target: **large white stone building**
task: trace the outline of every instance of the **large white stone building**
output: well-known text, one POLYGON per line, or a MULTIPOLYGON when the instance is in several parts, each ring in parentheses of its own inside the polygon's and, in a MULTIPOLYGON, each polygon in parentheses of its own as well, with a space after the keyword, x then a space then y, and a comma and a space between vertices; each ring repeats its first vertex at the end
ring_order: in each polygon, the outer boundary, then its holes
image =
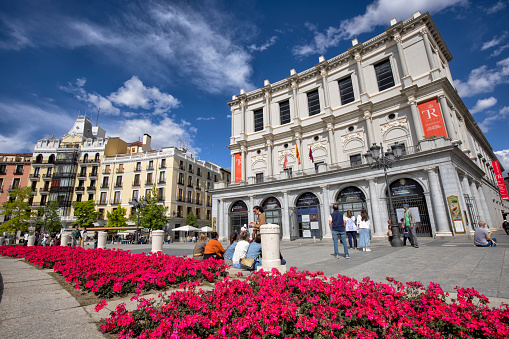
POLYGON ((401 213, 402 203, 409 203, 418 214, 418 236, 448 236, 472 231, 477 221, 484 220, 491 225, 501 225, 504 206, 498 191, 491 162, 497 159, 490 145, 456 91, 448 66, 452 56, 429 14, 416 12, 413 17, 403 22, 392 20, 385 32, 364 43, 353 40, 351 49, 329 60, 320 56, 317 66, 299 73, 291 69, 289 77, 273 84, 266 80, 264 86, 248 93, 243 90, 230 101, 232 120, 230 146, 232 161, 232 183, 218 183, 214 186, 212 216, 222 237, 255 219, 252 209, 255 205, 265 206, 267 221, 281 225, 283 239, 331 236, 327 220, 333 203, 339 203, 341 211, 351 210, 357 215, 361 207, 366 207, 372 219, 372 235, 385 236, 389 214, 387 192, 383 170, 372 169, 366 162, 364 155, 374 143, 383 145, 386 150, 396 143, 405 145, 404 155, 389 171, 390 192, 397 212, 401 213))

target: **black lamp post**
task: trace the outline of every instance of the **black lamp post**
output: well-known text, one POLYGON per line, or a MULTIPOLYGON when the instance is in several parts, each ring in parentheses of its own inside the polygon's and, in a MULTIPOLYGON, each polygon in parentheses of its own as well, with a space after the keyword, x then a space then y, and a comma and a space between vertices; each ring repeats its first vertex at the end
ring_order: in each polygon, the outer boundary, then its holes
POLYGON ((383 169, 384 171, 385 181, 388 193, 390 212, 390 217, 392 228, 393 238, 391 244, 394 247, 403 247, 403 242, 400 238, 400 230, 398 226, 397 218, 393 204, 388 180, 387 169, 392 167, 393 164, 396 163, 403 154, 404 145, 397 142, 391 146, 391 150, 384 153, 383 145, 380 142, 380 146, 373 144, 368 152, 364 156, 371 167, 375 169, 383 169))
POLYGON ((146 198, 143 198, 142 202, 140 202, 135 198, 133 198, 131 202, 131 204, 133 207, 133 208, 137 210, 137 220, 136 229, 135 238, 133 242, 135 244, 139 244, 139 222, 140 210, 145 207, 147 206, 148 202, 146 198))

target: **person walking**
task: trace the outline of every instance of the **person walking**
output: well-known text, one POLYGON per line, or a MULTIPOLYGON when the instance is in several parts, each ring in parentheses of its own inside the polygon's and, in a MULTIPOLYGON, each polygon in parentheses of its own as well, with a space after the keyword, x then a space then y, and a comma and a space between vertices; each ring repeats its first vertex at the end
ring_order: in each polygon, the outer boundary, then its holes
POLYGON ((370 228, 370 221, 369 216, 367 212, 364 208, 362 208, 360 214, 357 218, 357 224, 359 228, 359 246, 363 248, 361 249, 368 252, 372 250, 369 248, 370 242, 369 230, 370 228))
POLYGON ((349 254, 348 247, 346 240, 346 234, 345 223, 346 219, 344 215, 340 212, 337 204, 333 204, 333 213, 329 217, 329 226, 332 234, 334 246, 334 255, 336 259, 339 259, 338 242, 338 237, 340 237, 344 247, 345 259, 349 259, 350 258, 349 254))
POLYGON ((358 229, 356 224, 356 220, 351 211, 352 210, 348 210, 346 216, 346 224, 345 226, 346 232, 348 239, 349 248, 352 249, 357 249, 357 231, 358 229), (352 244, 352 240, 353 242, 353 247, 352 244))
POLYGON ((405 228, 409 234, 410 238, 411 244, 414 248, 419 248, 416 232, 415 218, 412 210, 409 209, 409 205, 407 204, 403 204, 403 207, 405 211, 404 214, 404 222, 405 228))

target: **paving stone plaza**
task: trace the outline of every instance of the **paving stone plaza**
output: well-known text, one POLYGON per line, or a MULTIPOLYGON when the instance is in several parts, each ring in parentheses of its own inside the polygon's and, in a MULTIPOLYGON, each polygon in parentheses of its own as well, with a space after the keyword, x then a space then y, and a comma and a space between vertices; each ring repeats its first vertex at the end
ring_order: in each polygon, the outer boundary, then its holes
MULTIPOLYGON (((402 282, 419 281, 425 285, 429 282, 439 283, 444 290, 453 294, 455 286, 475 288, 490 299, 492 306, 498 306, 502 303, 509 303, 509 236, 500 230, 493 233, 500 245, 495 248, 480 248, 473 246, 473 240, 466 237, 453 237, 438 240, 428 239, 420 239, 420 248, 416 249, 409 246, 400 248, 391 247, 387 241, 377 240, 372 243, 372 252, 350 251, 351 260, 336 259, 332 256, 334 244, 329 240, 315 242, 306 239, 289 242, 281 242, 281 252, 287 261, 287 267, 295 267, 299 270, 322 271, 328 276, 344 275, 358 279, 368 276, 373 280, 383 282, 386 277, 392 277, 402 282)), ((19 259, 0 257, 0 338, 103 338, 103 334, 97 328, 95 323, 108 316, 110 311, 122 302, 126 302, 127 306, 134 307, 135 303, 126 298, 112 302, 99 313, 94 312, 94 305, 82 306, 49 274, 53 270, 36 268, 19 259)), ((170 255, 182 256, 191 254, 195 243, 174 243, 163 245, 163 252, 170 255)), ((150 245, 126 245, 108 244, 106 248, 118 248, 136 253, 151 251, 150 245)))

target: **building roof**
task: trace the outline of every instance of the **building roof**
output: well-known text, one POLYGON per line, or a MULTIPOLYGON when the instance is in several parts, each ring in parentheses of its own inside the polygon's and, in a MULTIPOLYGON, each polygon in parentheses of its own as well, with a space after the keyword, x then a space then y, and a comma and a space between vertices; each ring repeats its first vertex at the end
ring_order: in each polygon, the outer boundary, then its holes
POLYGON ((136 141, 138 142, 128 143, 128 146, 143 146, 143 143, 140 141, 136 141))

